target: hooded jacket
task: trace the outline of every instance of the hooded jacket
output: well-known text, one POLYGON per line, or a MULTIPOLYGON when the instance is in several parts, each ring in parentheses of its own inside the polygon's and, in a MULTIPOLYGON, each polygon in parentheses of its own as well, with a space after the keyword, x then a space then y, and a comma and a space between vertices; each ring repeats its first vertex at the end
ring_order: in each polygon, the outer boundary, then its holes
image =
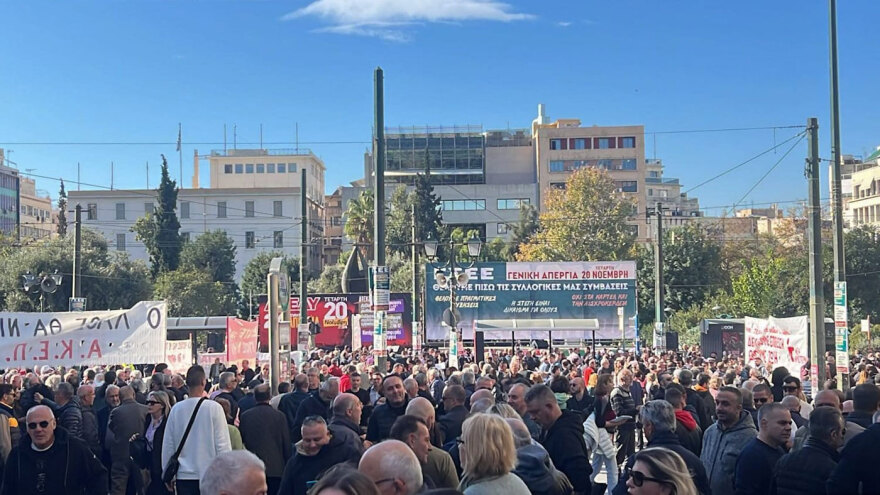
POLYGON ((38 493, 38 477, 42 474, 46 475, 42 482, 47 493, 102 495, 108 493, 108 482, 107 471, 98 459, 81 440, 71 437, 63 427, 56 427, 54 444, 49 450, 42 452, 33 451, 29 435, 23 436, 20 445, 11 452, 6 464, 2 489, 2 495, 26 495, 38 493), (47 462, 52 464, 48 469, 40 469, 40 465, 47 462), (51 491, 60 487, 63 491, 51 491))
POLYGON ((554 466, 547 451, 539 445, 529 444, 517 449, 517 463, 513 473, 519 477, 529 488, 532 495, 569 495, 573 489, 571 484, 567 477, 554 466))
POLYGON ((713 495, 734 495, 734 476, 737 459, 741 451, 751 440, 757 436, 757 430, 750 414, 746 411, 741 411, 739 420, 732 426, 726 430, 722 430, 719 421, 712 425, 704 433, 701 456, 700 457, 709 478, 713 495))
POLYGON ((336 464, 348 462, 357 463, 360 458, 360 453, 351 446, 344 443, 341 439, 331 436, 329 443, 321 448, 317 454, 309 456, 301 449, 301 442, 297 443, 294 455, 286 463, 278 493, 294 495, 307 495, 307 485, 309 481, 317 480, 322 473, 336 464))
POLYGON ((702 441, 703 433, 693 416, 690 412, 683 410, 675 410, 676 424, 675 434, 678 438, 681 445, 689 451, 698 456, 700 455, 702 448, 702 441))
POLYGON ((563 410, 561 415, 550 428, 543 432, 541 443, 547 451, 554 465, 567 476, 575 491, 583 493, 589 493, 591 488, 590 476, 592 472, 587 449, 583 438, 584 430, 580 413, 563 410))

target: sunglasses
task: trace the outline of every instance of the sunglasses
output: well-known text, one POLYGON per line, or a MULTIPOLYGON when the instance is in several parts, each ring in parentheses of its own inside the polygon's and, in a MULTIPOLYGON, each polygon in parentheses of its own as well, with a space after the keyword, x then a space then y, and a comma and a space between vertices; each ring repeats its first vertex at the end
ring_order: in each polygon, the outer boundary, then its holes
POLYGON ((631 471, 630 474, 631 479, 636 487, 641 487, 645 481, 649 481, 659 483, 669 483, 669 480, 662 480, 646 476, 645 474, 639 471, 631 471))
POLYGON ((148 400, 147 402, 146 400, 146 405, 157 405, 161 404, 161 402, 152 400, 148 400))
POLYGON ((784 386, 782 387, 784 391, 797 391, 799 387, 795 386, 784 386))
POLYGON ((754 399, 754 402, 757 403, 767 403, 769 400, 769 398, 761 398, 759 399, 754 399))
POLYGON ((28 423, 27 425, 29 430, 35 430, 39 425, 39 428, 44 429, 48 428, 49 424, 49 421, 42 421, 38 423, 34 422, 28 423))

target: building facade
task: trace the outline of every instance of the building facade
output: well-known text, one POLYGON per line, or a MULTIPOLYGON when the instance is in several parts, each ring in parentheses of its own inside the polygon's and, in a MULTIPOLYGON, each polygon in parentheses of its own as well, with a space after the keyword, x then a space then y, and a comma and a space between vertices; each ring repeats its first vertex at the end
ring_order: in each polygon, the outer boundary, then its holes
POLYGON ((39 239, 52 237, 56 235, 56 224, 57 220, 54 213, 50 196, 43 191, 38 191, 34 180, 28 177, 20 177, 19 181, 20 187, 20 206, 19 216, 20 236, 22 241, 39 239))

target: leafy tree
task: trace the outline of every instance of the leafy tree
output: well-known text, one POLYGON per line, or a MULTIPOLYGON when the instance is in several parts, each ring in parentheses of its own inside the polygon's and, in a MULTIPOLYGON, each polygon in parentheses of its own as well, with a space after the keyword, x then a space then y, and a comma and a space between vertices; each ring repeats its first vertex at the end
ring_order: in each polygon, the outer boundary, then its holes
MULTIPOLYGON (((500 238, 496 238, 488 242, 483 242, 480 254, 476 260, 485 262, 496 261, 507 261, 509 245, 500 238)), ((466 232, 460 227, 456 227, 450 232, 449 237, 452 242, 456 245, 456 259, 460 262, 469 262, 470 258, 466 243, 475 235, 479 238, 479 231, 472 229, 466 232)), ((448 256, 444 251, 443 256, 448 256)))
POLYGON ((349 202, 348 208, 344 214, 344 232, 362 251, 367 259, 372 259, 374 227, 374 193, 372 189, 367 189, 362 191, 359 197, 354 199, 349 202))
MULTIPOLYGON (((664 263, 664 304, 677 312, 701 304, 714 293, 724 290, 729 284, 721 263, 721 247, 718 242, 709 237, 699 225, 690 224, 680 227, 664 231, 663 247, 664 263)), ((654 245, 640 246, 638 253, 638 295, 640 311, 639 321, 649 323, 654 321, 655 276, 654 245)))
POLYGON ((880 273, 880 230, 873 226, 862 225, 845 233, 844 239, 846 260, 848 301, 851 309, 850 320, 855 321, 868 317, 873 321, 880 321, 880 273))
POLYGON ((611 261, 631 259, 636 237, 632 229, 626 222, 635 207, 633 200, 618 192, 614 182, 607 173, 595 168, 581 168, 569 177, 564 190, 552 189, 546 191, 545 212, 540 215, 540 229, 528 242, 519 246, 518 259, 524 261, 611 261))
POLYGON ((59 236, 62 237, 66 236, 68 223, 67 222, 66 214, 68 201, 63 179, 60 182, 60 187, 59 196, 57 204, 58 209, 57 218, 56 231, 59 236))
POLYGON ((778 305, 780 296, 778 289, 782 264, 782 260, 773 256, 769 256, 763 259, 754 259, 746 263, 742 274, 733 282, 732 305, 740 316, 749 316, 763 318, 771 315, 781 316, 773 313, 778 305))
MULTIPOLYGON (((25 294, 22 289, 22 276, 29 272, 36 276, 58 272, 63 277, 62 283, 54 294, 44 294, 44 310, 49 311, 66 311, 72 291, 74 240, 72 236, 46 239, 7 252, 0 259, 0 306, 9 311, 38 311, 40 307, 39 293, 25 294)), ((87 298, 90 310, 129 308, 139 301, 150 299, 151 291, 148 269, 144 262, 131 260, 126 253, 109 250, 107 241, 102 235, 88 228, 82 228, 82 296, 87 298)))
POLYGON ((322 271, 319 277, 309 282, 308 287, 310 293, 340 293, 342 289, 342 275, 344 271, 344 265, 340 264, 329 264, 324 266, 322 271))
POLYGON ((426 167, 426 172, 416 176, 414 189, 411 200, 415 207, 416 239, 422 241, 429 239, 443 240, 445 232, 443 224, 442 213, 440 208, 441 200, 435 195, 433 186, 431 180, 430 168, 426 167))
POLYGON ((180 254, 183 242, 179 233, 180 225, 176 212, 176 207, 178 192, 176 182, 170 179, 166 157, 162 155, 161 181, 157 190, 158 204, 153 213, 140 218, 130 230, 136 233, 136 239, 144 244, 149 254, 151 265, 151 272, 154 278, 161 272, 176 270, 179 265, 180 254))
POLYGON ((400 185, 393 191, 386 219, 386 250, 389 254, 398 253, 407 257, 411 257, 412 227, 412 216, 411 208, 413 197, 407 193, 405 185, 400 185))
POLYGON ((236 248, 234 243, 224 230, 217 230, 204 233, 193 240, 185 244, 181 252, 180 263, 181 268, 203 271, 208 273, 212 281, 228 284, 234 284, 236 248))
POLYGON ((513 227, 509 259, 511 261, 515 259, 515 255, 519 253, 519 249, 522 244, 528 243, 537 232, 540 226, 538 208, 532 204, 521 204, 520 209, 520 219, 513 227))
POLYGON ((168 315, 172 317, 179 316, 211 316, 232 315, 236 313, 236 301, 234 296, 224 284, 212 280, 209 272, 188 268, 181 268, 177 270, 161 273, 157 279, 155 286, 154 297, 165 300, 168 305, 168 315))
POLYGON ((242 315, 247 315, 251 312, 257 315, 258 309, 257 296, 267 294, 267 277, 269 273, 269 266, 272 259, 276 257, 283 257, 282 268, 288 272, 289 286, 291 293, 298 293, 300 265, 298 258, 289 257, 279 251, 262 251, 249 261, 244 269, 240 285, 241 302, 240 306, 242 315), (253 306, 250 305, 251 296, 253 296, 253 306))

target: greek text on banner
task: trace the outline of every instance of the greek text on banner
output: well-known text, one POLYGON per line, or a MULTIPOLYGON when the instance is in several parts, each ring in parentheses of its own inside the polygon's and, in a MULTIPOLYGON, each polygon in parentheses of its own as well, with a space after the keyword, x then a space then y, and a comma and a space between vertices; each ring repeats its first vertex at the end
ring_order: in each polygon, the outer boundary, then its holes
POLYGON ((0 364, 4 367, 20 367, 47 364, 58 366, 93 365, 127 363, 160 363, 165 357, 166 325, 166 302, 142 302, 127 310, 43 313, 0 313, 0 364))

